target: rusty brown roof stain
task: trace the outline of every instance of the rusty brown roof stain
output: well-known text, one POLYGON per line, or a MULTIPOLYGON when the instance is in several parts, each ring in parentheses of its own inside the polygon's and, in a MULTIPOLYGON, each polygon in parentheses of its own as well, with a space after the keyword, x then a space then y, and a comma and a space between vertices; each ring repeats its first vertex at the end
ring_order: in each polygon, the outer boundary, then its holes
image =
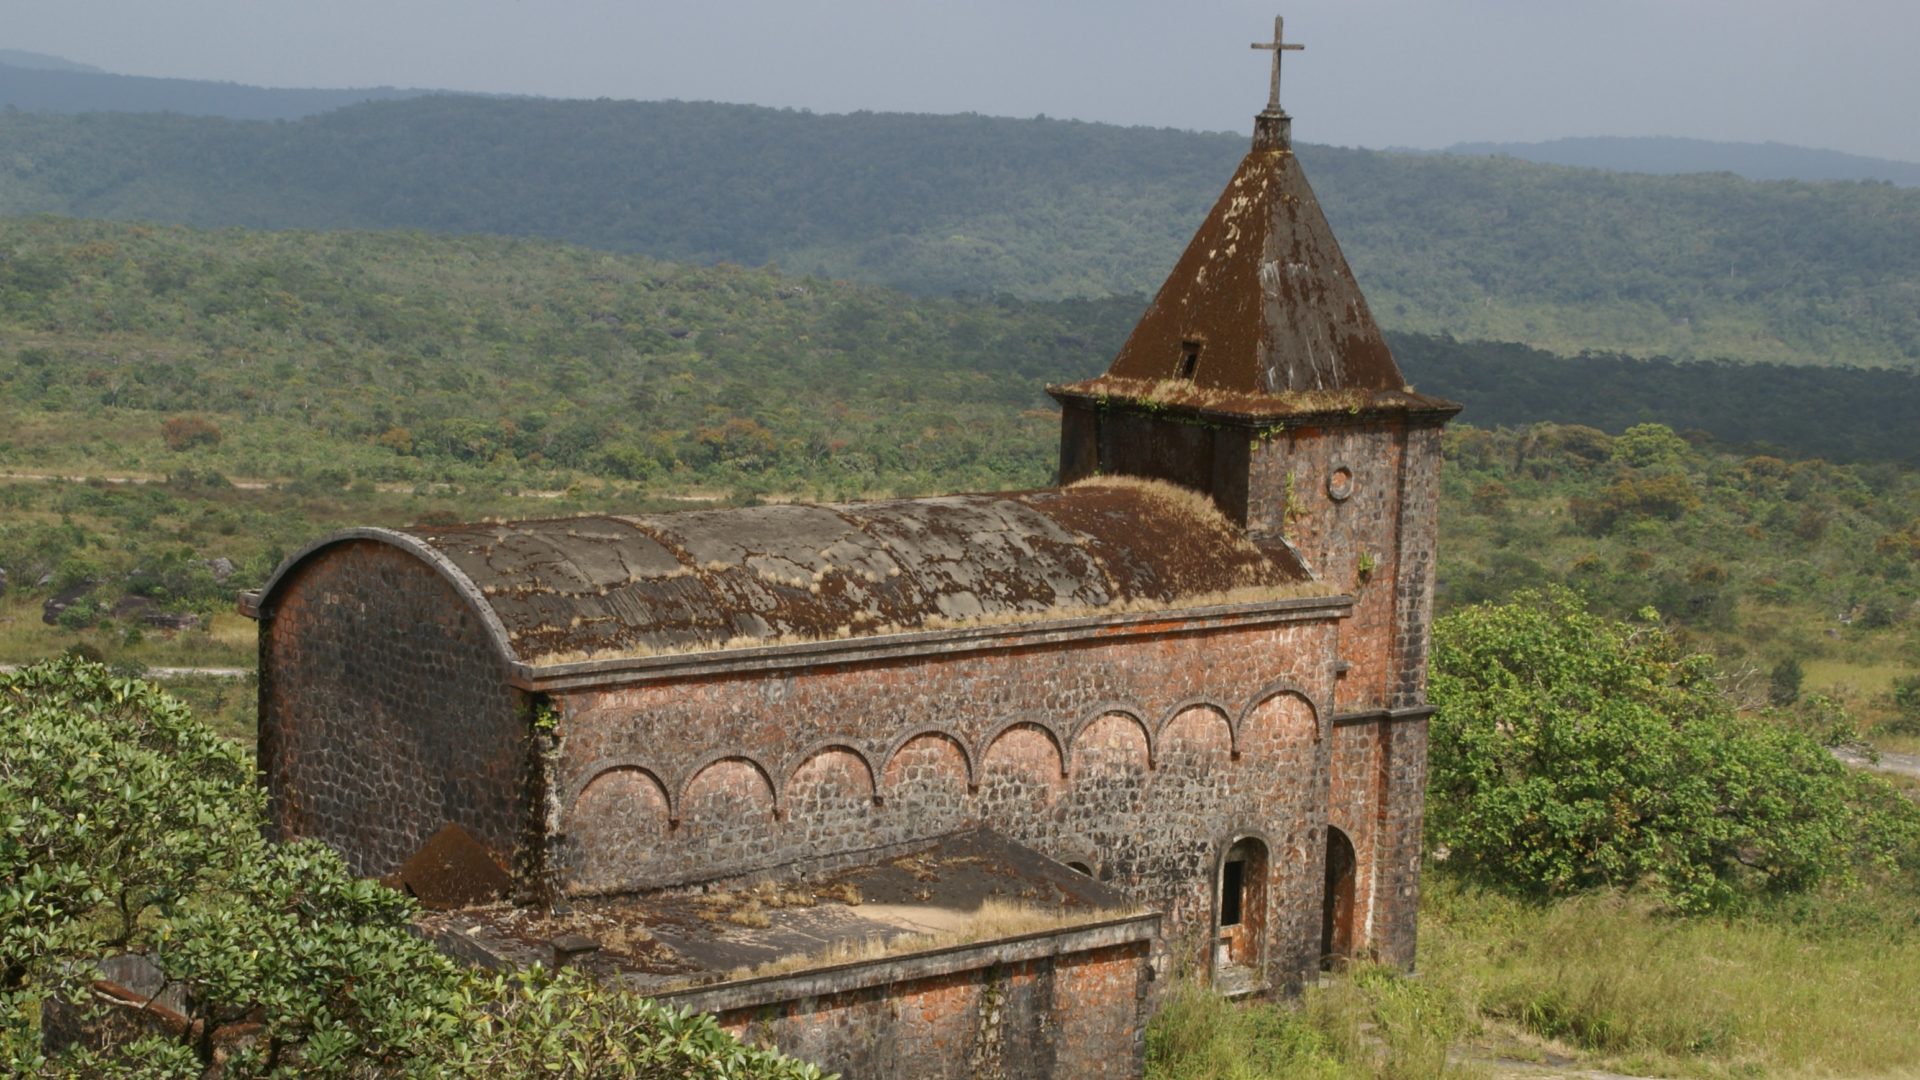
POLYGON ((1177 608, 1302 586, 1312 577, 1290 552, 1257 548, 1201 497, 1157 482, 1105 478, 1059 489, 833 505, 791 504, 633 516, 608 515, 408 529, 470 579, 505 628, 517 655, 531 662, 556 662, 874 635, 980 622, 1037 621, 1067 613, 1177 608))
POLYGON ((1384 391, 1400 389, 1405 382, 1293 152, 1283 143, 1257 147, 1248 154, 1108 371, 1112 376, 1153 382, 1178 377, 1186 342, 1199 345, 1198 362, 1190 380, 1197 389, 1272 396, 1311 391, 1384 391))

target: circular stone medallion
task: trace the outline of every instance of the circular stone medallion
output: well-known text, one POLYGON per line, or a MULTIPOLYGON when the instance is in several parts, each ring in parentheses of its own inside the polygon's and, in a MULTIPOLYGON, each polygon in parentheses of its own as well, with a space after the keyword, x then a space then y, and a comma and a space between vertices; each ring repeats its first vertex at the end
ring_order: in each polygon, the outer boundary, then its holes
POLYGON ((1355 479, 1351 469, 1343 465, 1337 465, 1331 471, 1327 480, 1327 492, 1334 501, 1346 501, 1355 491, 1355 479))

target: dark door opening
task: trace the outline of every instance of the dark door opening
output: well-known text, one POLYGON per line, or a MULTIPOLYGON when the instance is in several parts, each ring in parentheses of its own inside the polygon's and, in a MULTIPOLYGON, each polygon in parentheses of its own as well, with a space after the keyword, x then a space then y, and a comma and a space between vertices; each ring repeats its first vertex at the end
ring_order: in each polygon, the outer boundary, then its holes
POLYGON ((1214 963, 1216 985, 1230 993, 1246 992, 1263 984, 1269 870, 1267 849, 1260 840, 1242 837, 1229 848, 1220 867, 1216 905, 1217 929, 1214 963))
POLYGON ((1351 841, 1339 828, 1328 826, 1327 836, 1321 948, 1321 966, 1323 970, 1331 970, 1352 956, 1354 944, 1355 885, 1356 857, 1351 841))
POLYGON ((1241 924, 1245 881, 1244 872, 1246 864, 1244 858, 1231 857, 1224 866, 1221 890, 1220 921, 1222 928, 1241 924))

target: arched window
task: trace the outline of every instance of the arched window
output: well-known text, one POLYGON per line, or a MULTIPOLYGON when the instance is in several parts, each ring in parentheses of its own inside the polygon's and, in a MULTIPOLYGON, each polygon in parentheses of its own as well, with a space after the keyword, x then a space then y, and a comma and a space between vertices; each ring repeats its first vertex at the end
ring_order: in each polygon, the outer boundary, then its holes
POLYGON ((1356 860, 1354 847, 1345 833, 1336 827, 1328 826, 1327 835, 1321 947, 1321 966, 1323 970, 1331 970, 1351 957, 1354 947, 1355 884, 1356 860))

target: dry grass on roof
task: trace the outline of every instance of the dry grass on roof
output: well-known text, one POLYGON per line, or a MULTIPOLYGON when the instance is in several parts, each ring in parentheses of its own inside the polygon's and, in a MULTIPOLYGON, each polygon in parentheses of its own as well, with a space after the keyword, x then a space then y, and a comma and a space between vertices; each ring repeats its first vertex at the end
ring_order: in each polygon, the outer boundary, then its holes
POLYGON ((878 960, 938 949, 1060 930, 1144 914, 1148 909, 1139 905, 1099 909, 1063 909, 989 898, 951 931, 932 934, 904 934, 886 938, 874 936, 836 941, 821 950, 787 956, 751 967, 738 967, 727 973, 726 981, 766 977, 850 963, 878 960))
MULTIPOLYGON (((1172 618, 1199 609, 1293 599, 1333 597, 1340 591, 1328 583, 1313 580, 1274 585, 1257 584, 1182 596, 1172 600, 1138 598, 1101 605, 1054 606, 1038 612, 1001 612, 957 619, 933 613, 911 626, 884 622, 871 627, 839 626, 831 632, 764 636, 740 635, 718 643, 693 643, 665 648, 636 643, 600 650, 575 649, 532 654, 523 659, 545 667, 602 660, 625 660, 721 653, 746 649, 779 648, 859 638, 863 643, 882 644, 889 637, 925 633, 1029 625, 1040 631, 1052 623, 1125 614, 1165 614, 1172 618)), ((514 632, 509 636, 517 640, 523 635, 514 632)))
POLYGON ((1096 475, 1069 484, 1065 490, 1112 490, 1136 493, 1146 502, 1170 517, 1181 526, 1220 540, 1240 553, 1258 559, 1264 556, 1243 531, 1230 521, 1208 495, 1161 479, 1119 475, 1096 475))
POLYGON ((1281 394, 1266 394, 1199 386, 1187 381, 1172 379, 1156 380, 1103 375, 1093 379, 1066 385, 1059 389, 1078 394, 1230 413, 1322 413, 1360 410, 1374 403, 1379 392, 1366 389, 1292 391, 1281 394))

